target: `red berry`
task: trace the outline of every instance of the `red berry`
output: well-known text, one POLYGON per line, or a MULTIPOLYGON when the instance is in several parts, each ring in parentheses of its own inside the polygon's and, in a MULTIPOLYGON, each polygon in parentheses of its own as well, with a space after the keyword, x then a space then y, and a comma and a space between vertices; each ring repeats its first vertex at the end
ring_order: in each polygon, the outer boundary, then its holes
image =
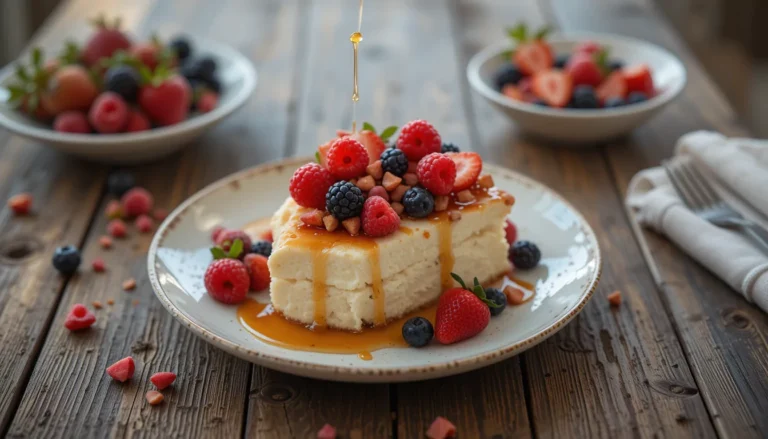
POLYGON ((91 133, 91 128, 88 122, 86 115, 80 111, 71 110, 63 112, 56 116, 53 126, 55 131, 73 133, 80 133, 87 134, 91 133))
POLYGON ((367 151, 369 158, 368 165, 380 159, 381 153, 387 148, 385 142, 375 133, 369 130, 363 130, 352 134, 348 131, 340 130, 336 133, 341 137, 350 136, 354 139, 359 141, 367 151))
POLYGON ((268 266, 268 260, 264 255, 252 253, 245 256, 244 262, 250 278, 250 289, 254 291, 260 291, 268 289, 271 281, 270 272, 268 266))
POLYGON ((486 328, 490 320, 490 308, 472 292, 462 288, 453 288, 444 292, 440 297, 437 308, 435 324, 435 339, 442 344, 452 344, 473 337, 486 328))
POLYGON ((310 163, 301 167, 295 171, 290 181, 289 186, 290 195, 299 206, 320 209, 325 209, 325 197, 328 190, 335 181, 328 170, 315 163, 310 163))
POLYGON ((151 41, 147 42, 137 43, 130 48, 130 54, 140 62, 150 69, 151 72, 158 66, 158 59, 162 49, 157 43, 151 41))
POLYGON ((147 214, 142 214, 136 218, 135 225, 138 230, 142 233, 146 233, 151 232, 154 224, 153 220, 147 214))
POLYGON ((452 159, 444 154, 438 153, 431 153, 420 160, 418 164, 417 172, 420 183, 434 195, 447 195, 452 192, 456 178, 456 165, 452 159))
POLYGON ((135 370, 135 364, 133 358, 130 356, 122 359, 116 362, 107 368, 106 371, 113 379, 120 382, 124 382, 132 378, 134 374, 135 370))
POLYGON ((21 193, 11 197, 7 203, 9 207, 14 213, 16 215, 27 215, 31 209, 32 201, 32 195, 28 193, 21 193))
POLYGON ((644 64, 633 66, 623 69, 623 73, 627 86, 627 93, 635 92, 636 91, 644 93, 650 97, 654 95, 654 88, 653 79, 649 67, 644 64))
POLYGON ((121 202, 124 214, 129 217, 133 217, 150 213, 154 203, 153 197, 149 191, 141 187, 134 187, 124 194, 121 199, 121 202))
POLYGON ((456 167, 456 176, 453 188, 454 192, 462 191, 471 187, 477 180, 482 170, 482 160, 478 153, 470 152, 461 152, 459 153, 446 153, 445 155, 452 159, 456 167))
POLYGON ((252 245, 252 241, 248 234, 241 230, 233 229, 225 229, 217 235, 215 244, 223 249, 225 253, 228 253, 235 240, 240 239, 243 243, 243 250, 237 257, 239 258, 249 252, 252 245))
POLYGON ((606 99, 613 97, 625 98, 627 94, 627 83, 623 74, 617 71, 610 74, 596 89, 596 94, 601 103, 604 103, 606 99))
POLYGON ((525 99, 524 95, 520 89, 516 85, 512 84, 506 84, 502 89, 502 94, 511 99, 519 101, 524 101, 525 99))
POLYGON ((131 42, 128 37, 117 28, 117 26, 113 27, 108 26, 103 19, 96 24, 97 28, 83 48, 81 54, 81 58, 84 63, 89 66, 96 64, 99 60, 110 57, 118 50, 128 50, 131 46, 131 42))
POLYGON ((368 153, 360 142, 351 137, 343 137, 333 142, 327 154, 327 167, 332 176, 339 180, 346 180, 357 177, 365 174, 369 159, 368 153))
POLYGON ((211 241, 216 244, 219 234, 225 230, 226 230, 225 227, 219 225, 214 227, 211 232, 211 241))
POLYGON ((234 304, 242 302, 246 298, 251 280, 245 265, 240 260, 226 258, 215 260, 209 265, 205 273, 204 280, 205 287, 209 293, 214 299, 227 304, 234 304))
POLYGON ((170 386, 174 382, 176 378, 176 374, 171 372, 160 372, 153 374, 150 378, 150 380, 157 389, 162 390, 170 386))
POLYGON ((573 85, 570 75, 558 70, 551 70, 536 74, 533 78, 532 88, 534 94, 545 101, 549 105, 553 107, 563 107, 568 104, 571 98, 573 85))
POLYGON ((95 323, 96 318, 83 304, 75 304, 68 313, 64 324, 67 329, 71 331, 76 331, 89 328, 95 323))
POLYGON ((141 111, 137 110, 130 110, 128 120, 125 128, 125 132, 137 132, 149 130, 151 127, 149 119, 141 111))
POLYGON ((187 116, 192 96, 192 90, 187 80, 183 77, 179 75, 173 75, 157 86, 149 85, 142 88, 139 93, 138 101, 141 108, 153 122, 159 125, 163 126, 172 125, 184 121, 187 116))
POLYGON ((536 40, 519 44, 515 48, 513 59, 523 73, 527 75, 531 75, 548 70, 553 66, 554 61, 550 47, 544 42, 540 40, 536 40))
POLYGON ((107 236, 101 236, 99 239, 99 243, 102 248, 107 249, 111 248, 112 244, 113 243, 111 238, 107 236))
POLYGON ((157 405, 163 402, 164 398, 163 394, 159 392, 154 390, 146 391, 145 398, 150 405, 157 405))
POLYGON ((92 263, 92 267, 95 272, 101 272, 105 271, 106 268, 105 263, 102 258, 96 258, 92 263))
POLYGON ((439 415, 433 422, 430 426, 426 433, 427 438, 432 439, 440 439, 453 438, 456 432, 456 428, 451 422, 444 418, 439 415))
POLYGON ((577 45, 574 51, 575 54, 582 53, 592 55, 602 50, 602 48, 599 43, 592 41, 586 41, 577 45))
POLYGON ((47 82, 47 88, 41 97, 39 108, 43 107, 49 114, 56 115, 69 110, 74 110, 87 112, 100 92, 87 69, 80 65, 73 64, 59 68, 47 82))
POLYGON ((263 232, 260 236, 261 239, 269 242, 273 242, 273 235, 271 230, 266 230, 268 231, 263 232))
POLYGON ((153 211, 152 215, 154 219, 158 221, 162 221, 166 219, 168 215, 169 214, 167 210, 163 208, 158 208, 153 211))
POLYGON ((125 222, 120 219, 113 219, 108 223, 107 227, 107 231, 112 237, 119 238, 124 238, 127 234, 127 228, 125 222))
POLYGON ((218 103, 218 96, 215 92, 209 91, 203 91, 198 98, 196 106, 197 110, 202 113, 207 113, 213 110, 217 107, 218 103))
POLYGON ((389 203, 381 197, 377 196, 373 196, 365 199, 361 216, 362 227, 365 234, 369 236, 376 237, 386 236, 393 233, 399 229, 400 221, 398 214, 394 211, 389 203))
POLYGON ((325 424, 317 433, 317 439, 336 439, 337 433, 335 428, 329 424, 325 424))
POLYGON ((442 142, 439 134, 435 128, 428 122, 424 120, 414 120, 404 125, 401 129, 397 142, 397 147, 402 150, 409 160, 413 161, 417 161, 428 154, 441 151, 442 142))
POLYGON ((518 84, 518 88, 523 95, 529 94, 533 94, 532 85, 532 78, 530 77, 525 77, 520 80, 518 84))
POLYGON ((505 229, 505 235, 507 241, 510 246, 514 244, 517 240, 517 230, 515 224, 509 220, 506 220, 505 229))
POLYGON ((97 132, 106 134, 117 133, 123 131, 128 121, 128 106, 121 96, 116 93, 107 91, 97 97, 90 109, 88 116, 90 122, 97 132))
POLYGON ((591 54, 582 53, 573 55, 569 60, 565 68, 566 73, 570 75, 573 85, 590 85, 594 87, 598 86, 604 77, 597 63, 591 54))

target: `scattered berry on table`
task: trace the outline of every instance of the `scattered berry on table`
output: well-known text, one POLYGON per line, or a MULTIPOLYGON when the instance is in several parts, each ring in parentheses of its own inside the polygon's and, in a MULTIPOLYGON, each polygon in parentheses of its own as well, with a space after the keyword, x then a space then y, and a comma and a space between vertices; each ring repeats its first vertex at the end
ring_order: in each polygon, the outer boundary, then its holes
POLYGON ((501 290, 494 288, 485 289, 487 299, 491 301, 498 306, 494 307, 489 307, 491 316, 497 316, 503 312, 507 304, 507 299, 505 294, 501 290))
POLYGON ((258 254, 268 257, 271 255, 272 249, 272 242, 264 240, 259 240, 261 241, 254 242, 251 247, 251 253, 258 254))
POLYGON ((117 219, 122 218, 123 214, 122 207, 121 203, 117 200, 110 200, 105 207, 105 211, 104 212, 106 217, 110 219, 117 219))
POLYGON ((433 422, 430 426, 426 433, 427 438, 432 439, 444 439, 451 438, 455 437, 456 431, 456 427, 449 421, 445 417, 438 416, 433 422))
POLYGON ((517 229, 514 223, 507 219, 505 225, 505 235, 507 242, 510 246, 514 245, 517 239, 517 229))
POLYGON ((127 234, 127 227, 124 221, 120 219, 112 219, 107 225, 107 231, 109 235, 115 238, 124 238, 127 234))
POLYGON ((111 238, 108 236, 102 236, 99 238, 99 242, 100 246, 104 249, 108 249, 111 248, 113 242, 111 238))
POLYGON ((271 280, 267 257, 260 254, 254 254, 253 253, 245 255, 244 263, 249 275, 250 283, 250 290, 257 291, 261 291, 269 288, 271 280))
POLYGON ((121 286, 124 291, 131 291, 135 289, 137 284, 136 280, 134 278, 130 278, 123 281, 121 286))
POLYGON ((424 120, 414 120, 402 126, 397 142, 397 147, 405 153, 409 160, 413 161, 417 161, 428 154, 441 151, 442 143, 440 135, 434 127, 428 122, 424 120))
POLYGON ((81 258, 80 251, 75 246, 67 245, 66 246, 62 246, 55 249, 52 259, 53 267, 61 273, 66 275, 73 274, 78 268, 81 262, 81 258))
POLYGON ((109 174, 107 185, 107 189, 110 194, 119 197, 123 196, 123 195, 135 186, 135 180, 134 175, 126 171, 115 171, 109 174))
POLYGON ((407 190, 403 196, 401 203, 403 204, 405 214, 415 218, 424 218, 433 212, 434 208, 434 198, 432 194, 424 188, 418 187, 414 187, 407 190))
POLYGON ((181 61, 184 61, 189 58, 192 54, 192 45, 186 38, 182 37, 175 37, 169 44, 170 49, 175 53, 177 58, 181 61))
POLYGON ((107 374, 115 380, 120 382, 124 382, 132 378, 134 374, 135 370, 135 363, 132 357, 128 356, 116 362, 110 366, 106 370, 107 374))
POLYGON ((630 93, 627 99, 627 104, 635 104, 647 101, 648 99, 647 95, 645 93, 639 92, 634 92, 630 93))
POLYGON ((461 284, 461 288, 452 288, 443 292, 438 301, 435 325, 435 338, 442 344, 452 344, 473 337, 483 331, 487 326, 490 320, 490 307, 496 305, 486 297, 485 292, 476 279, 473 286, 468 288, 460 277, 452 273, 453 277, 461 284))
POLYGON ((398 149, 386 149, 380 156, 381 164, 383 172, 388 172, 394 175, 402 177, 408 170, 409 163, 408 159, 403 151, 398 149))
POLYGON ((337 439, 337 433, 335 428, 329 424, 325 424, 317 433, 317 439, 337 439))
POLYGON ((138 229, 140 233, 147 233, 151 232, 154 225, 152 218, 145 214, 141 214, 136 218, 135 223, 136 228, 138 229))
POLYGON ((555 57, 555 59, 553 67, 559 69, 564 69, 568 62, 570 58, 570 55, 566 54, 560 54, 555 57))
POLYGON ((326 210, 339 220, 343 221, 360 215, 362 211, 365 197, 360 189, 350 182, 340 181, 335 183, 328 189, 325 199, 326 199, 325 206, 326 210))
POLYGON ((365 174, 369 161, 368 153, 361 143, 350 136, 346 136, 335 140, 328 151, 326 159, 326 166, 330 173, 337 179, 346 180, 359 177, 365 174))
POLYGON ((146 392, 145 397, 147 401, 150 405, 156 405, 160 404, 164 401, 164 397, 163 394, 155 390, 151 390, 146 392))
POLYGON ((156 208, 152 213, 152 217, 157 221, 162 221, 166 219, 169 213, 168 213, 167 209, 161 208, 156 208))
POLYGON ((204 282, 206 289, 212 298, 223 303, 230 304, 240 303, 245 299, 249 289, 251 280, 248 271, 245 266, 240 260, 226 258, 214 260, 208 267, 204 276, 204 282))
POLYGON ((53 127, 55 131, 71 133, 88 134, 92 132, 90 125, 86 116, 82 111, 70 110, 58 114, 54 120, 53 127))
POLYGON ((650 69, 647 65, 643 64, 632 66, 623 69, 622 72, 626 81, 628 92, 641 92, 648 96, 652 95, 654 91, 654 84, 650 69))
POLYGON ((64 325, 69 331, 77 331, 89 328, 94 324, 96 319, 94 314, 89 311, 83 304, 75 304, 67 314, 64 325))
POLYGON ((121 198, 121 202, 124 214, 129 217, 133 217, 150 213, 154 204, 154 200, 152 194, 142 187, 134 187, 126 192, 121 198))
POLYGON ((541 253, 538 247, 533 242, 523 240, 522 241, 518 241, 510 248, 509 253, 510 259, 516 268, 523 269, 530 269, 537 266, 541 258, 541 253))
POLYGON ((150 381, 158 390, 162 390, 170 386, 176 379, 177 375, 171 372, 157 372, 150 377, 150 381))
POLYGON ((538 73, 533 78, 531 87, 535 96, 542 99, 551 106, 560 108, 565 106, 570 99, 573 88, 571 76, 559 70, 551 70, 538 73))
POLYGON ((445 154, 454 161, 456 168, 456 175, 453 190, 457 192, 470 188, 471 186, 475 184, 482 170, 482 159, 479 154, 472 152, 463 152, 459 153, 451 153, 445 154))
POLYGON ((104 260, 100 258, 96 258, 98 259, 94 259, 92 263, 92 267, 95 272, 104 272, 106 268, 106 266, 104 260))
POLYGON ((113 92, 121 96, 126 102, 135 102, 138 96, 141 78, 137 70, 130 66, 124 65, 118 65, 108 69, 104 77, 104 90, 113 92))
POLYGON ((599 108, 599 102, 593 87, 589 85, 580 85, 574 89, 572 101, 573 108, 584 109, 592 109, 599 108))
POLYGON ((619 97, 612 97, 605 100, 604 105, 605 108, 614 108, 621 107, 626 105, 626 101, 623 98, 619 97))
POLYGON ((33 199, 31 193, 21 193, 13 196, 8 200, 7 204, 9 208, 13 211, 15 215, 21 216, 22 215, 26 215, 30 212, 32 204, 33 199))
POLYGON ((116 93, 107 91, 98 96, 91 107, 88 116, 90 123, 97 132, 107 134, 117 133, 123 131, 128 121, 129 109, 122 97, 116 93))
POLYGON ((117 19, 111 24, 107 23, 105 17, 101 17, 94 22, 96 29, 83 48, 81 54, 81 60, 88 66, 92 66, 96 64, 103 58, 110 58, 117 50, 128 50, 131 46, 131 42, 127 35, 120 31, 119 26, 119 19, 117 19))
POLYGON ((452 158, 442 153, 431 153, 422 158, 418 164, 417 172, 419 182, 434 195, 448 195, 453 191, 456 178, 456 165, 452 158))
POLYGON ((192 91, 188 81, 183 77, 175 74, 161 80, 163 82, 148 84, 141 88, 139 94, 138 101, 141 108, 151 121, 158 125, 163 126, 172 125, 184 121, 188 114, 190 105, 192 98, 192 91))
POLYGON ((495 82, 498 90, 503 89, 505 85, 511 84, 516 86, 523 77, 523 73, 513 64, 504 64, 497 72, 495 78, 495 82))
POLYGON ((139 110, 131 109, 133 110, 129 110, 129 114, 127 124, 126 122, 125 132, 138 132, 145 131, 151 129, 151 124, 149 120, 145 114, 139 110))
POLYGON ((92 304, 93 307, 98 310, 103 308, 103 306, 102 302, 98 301, 93 301, 92 304))
POLYGON ((399 229, 400 223, 400 217, 392 208, 388 202, 382 198, 377 196, 366 198, 361 215, 361 222, 364 233, 369 236, 376 237, 386 236, 393 233, 399 229))
POLYGON ((617 290, 607 295, 607 299, 610 305, 614 307, 617 307, 621 305, 622 300, 621 291, 617 290))
POLYGON ((289 183, 289 191, 291 196, 298 205, 305 207, 320 209, 324 209, 326 205, 326 195, 334 180, 328 170, 316 163, 309 163, 302 166, 295 171, 289 183))
POLYGON ((460 152, 460 151, 459 147, 452 143, 443 143, 441 147, 441 153, 456 152, 460 152))
POLYGON ((249 235, 242 230, 232 229, 226 229, 217 235, 215 243, 225 252, 229 252, 236 240, 241 240, 243 248, 241 252, 236 255, 232 255, 233 258, 240 258, 244 255, 249 252, 252 246, 252 241, 249 235))
POLYGON ((404 322, 402 329, 402 336, 408 345, 419 348, 427 345, 431 341, 434 336, 434 329, 432 323, 424 317, 414 317, 404 322))
POLYGON ((623 69, 624 65, 624 61, 613 59, 615 60, 610 60, 608 64, 608 68, 611 72, 623 69))

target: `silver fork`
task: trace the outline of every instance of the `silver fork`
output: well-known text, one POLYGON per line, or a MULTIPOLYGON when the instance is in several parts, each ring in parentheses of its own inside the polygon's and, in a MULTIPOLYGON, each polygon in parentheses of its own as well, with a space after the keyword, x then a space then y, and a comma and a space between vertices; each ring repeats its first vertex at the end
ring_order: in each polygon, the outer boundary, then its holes
POLYGON ((719 227, 736 229, 742 232, 768 253, 768 232, 752 221, 745 218, 722 199, 706 180, 704 176, 691 164, 690 160, 679 160, 675 161, 664 161, 662 164, 673 186, 680 197, 693 213, 719 227))

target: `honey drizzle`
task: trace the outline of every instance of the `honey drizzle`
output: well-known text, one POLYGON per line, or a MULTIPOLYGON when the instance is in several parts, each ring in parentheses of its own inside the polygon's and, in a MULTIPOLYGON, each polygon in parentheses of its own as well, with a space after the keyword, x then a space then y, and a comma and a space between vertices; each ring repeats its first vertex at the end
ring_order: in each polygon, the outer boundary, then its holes
POLYGON ((373 247, 369 251, 369 256, 372 279, 372 284, 374 307, 374 325, 386 325, 385 304, 385 294, 383 290, 383 285, 380 264, 380 253, 378 244, 374 243, 373 247))
POLYGON ((313 291, 314 313, 314 325, 323 329, 326 325, 326 269, 328 254, 330 247, 317 250, 313 250, 312 258, 313 264, 313 291))
POLYGON ((435 217, 430 219, 437 229, 439 242, 439 260, 440 270, 441 288, 443 291, 453 287, 453 280, 451 276, 454 264, 454 256, 452 250, 452 231, 451 222, 446 213, 442 212, 435 217))
POLYGON ((363 0, 360 0, 359 4, 358 25, 357 31, 350 35, 350 40, 353 46, 353 83, 352 106, 352 133, 355 133, 357 128, 356 123, 356 112, 357 102, 359 101, 358 78, 358 53, 359 43, 363 40, 363 36, 361 30, 363 7, 363 0))

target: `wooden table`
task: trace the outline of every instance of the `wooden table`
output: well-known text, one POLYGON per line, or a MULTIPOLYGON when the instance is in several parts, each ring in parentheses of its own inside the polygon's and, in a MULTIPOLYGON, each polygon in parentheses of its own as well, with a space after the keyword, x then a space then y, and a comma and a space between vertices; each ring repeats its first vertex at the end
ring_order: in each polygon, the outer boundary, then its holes
MULTIPOLYGON (((25 190, 35 194, 36 215, 19 219, 0 209, 0 389, 0 436, 81 438, 105 436, 307 438, 328 421, 346 437, 421 437, 435 416, 443 415, 457 424, 461 437, 671 437, 765 437, 768 431, 768 318, 659 236, 632 228, 621 202, 632 174, 670 155, 675 140, 685 132, 703 128, 744 135, 728 104, 648 0, 368 0, 365 11, 361 60, 361 118, 383 124, 425 118, 436 124, 445 139, 481 153, 485 159, 521 171, 556 189, 578 207, 596 230, 604 255, 603 277, 594 298, 570 325, 542 344, 497 365, 455 377, 409 384, 356 385, 310 380, 255 366, 206 344, 173 320, 151 293, 145 267, 149 236, 134 237, 105 252, 97 243, 105 228, 105 183, 110 167, 82 162, 0 130, 0 200, 25 190), (614 32, 647 39, 677 53, 688 67, 689 84, 682 96, 662 114, 624 140, 584 150, 559 149, 525 137, 470 90, 463 72, 470 55, 504 36, 503 28, 520 20, 564 29, 614 32), (98 328, 75 336, 62 327, 66 312, 75 303, 115 299, 115 304, 98 312, 98 328), (86 263, 80 274, 65 280, 50 267, 52 249, 67 242, 82 246, 86 263), (162 406, 152 408, 143 400, 149 374, 161 370, 175 370, 181 378, 162 406), (136 378, 126 385, 116 385, 103 374, 106 366, 130 353, 137 359, 136 378), (106 275, 91 275, 87 262, 101 255, 110 267, 106 275), (625 301, 619 309, 609 308, 605 295, 621 289, 625 301), (134 276, 140 285, 132 294, 121 292, 120 282, 134 276)), ((34 43, 56 48, 66 35, 83 36, 82 20, 101 11, 122 15, 127 28, 139 34, 190 32, 234 45, 255 63, 260 76, 256 94, 241 111, 178 155, 133 170, 141 184, 153 191, 160 205, 172 207, 210 182, 237 170, 294 155, 306 155, 350 120, 351 52, 347 38, 356 25, 356 0, 279 1, 229 0, 73 0, 63 3, 38 34, 34 43)))

